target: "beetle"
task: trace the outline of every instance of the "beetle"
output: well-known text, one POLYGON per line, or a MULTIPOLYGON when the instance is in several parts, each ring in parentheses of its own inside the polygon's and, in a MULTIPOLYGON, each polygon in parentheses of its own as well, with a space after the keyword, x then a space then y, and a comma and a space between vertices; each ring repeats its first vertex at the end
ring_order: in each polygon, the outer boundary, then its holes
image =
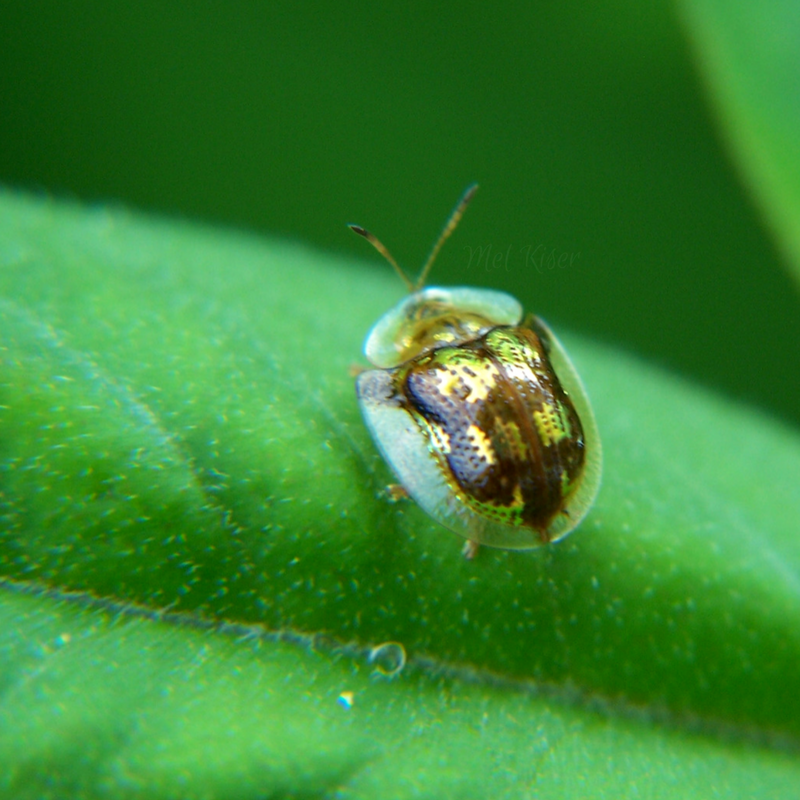
POLYGON ((408 495, 435 520, 466 539, 465 555, 472 558, 480 545, 511 549, 527 549, 558 541, 572 531, 589 512, 599 489, 602 470, 601 444, 593 411, 584 387, 563 346, 541 318, 525 312, 512 295, 490 289, 461 287, 424 287, 439 250, 453 232, 478 187, 468 187, 450 215, 416 281, 411 281, 382 243, 368 230, 353 224, 348 227, 368 241, 392 265, 410 293, 377 321, 365 340, 364 353, 374 367, 360 373, 355 384, 362 416, 378 449, 408 495))

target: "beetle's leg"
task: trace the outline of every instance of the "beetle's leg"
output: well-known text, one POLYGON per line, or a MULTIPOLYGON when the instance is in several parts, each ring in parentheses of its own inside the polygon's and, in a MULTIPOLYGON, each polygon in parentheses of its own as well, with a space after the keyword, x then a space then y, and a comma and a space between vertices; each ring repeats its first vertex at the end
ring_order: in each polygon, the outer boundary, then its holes
POLYGON ((348 366, 348 372, 351 378, 356 378, 363 372, 367 371, 368 367, 353 363, 348 366))
POLYGON ((479 543, 472 540, 466 540, 462 549, 462 555, 466 560, 470 560, 474 559, 478 552, 480 547, 479 543))
POLYGON ((390 502, 399 502, 397 501, 408 499, 409 495, 405 487, 400 484, 390 484, 386 487, 385 492, 390 502))

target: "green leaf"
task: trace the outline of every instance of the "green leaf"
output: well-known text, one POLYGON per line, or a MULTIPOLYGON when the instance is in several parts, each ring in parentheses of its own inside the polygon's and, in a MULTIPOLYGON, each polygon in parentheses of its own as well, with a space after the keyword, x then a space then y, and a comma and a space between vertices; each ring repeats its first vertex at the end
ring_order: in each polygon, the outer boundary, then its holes
POLYGON ((89 612, 67 603, 6 593, 0 608, 3 702, 0 714, 0 782, 6 797, 130 797, 167 798, 332 796, 352 798, 461 797, 603 798, 642 795, 650 797, 792 797, 800 769, 789 757, 648 724, 644 709, 639 721, 488 683, 438 677, 420 669, 391 681, 375 674, 368 664, 258 637, 257 631, 199 632, 177 622, 89 612))
POLYGON ((728 140, 756 197, 788 256, 796 277, 800 276, 800 157, 797 146, 797 133, 800 128, 800 105, 797 101, 797 89, 800 78, 800 8, 790 0, 779 0, 767 3, 754 3, 743 0, 682 0, 684 17, 694 41, 697 56, 722 122, 724 135, 728 140))
POLYGON ((483 550, 472 563, 459 558, 461 542, 409 503, 388 503, 382 491, 391 478, 361 423, 349 372, 368 327, 404 291, 393 276, 289 244, 101 208, 91 210, 4 193, 0 197, 0 598, 0 649, 0 785, 9 797, 130 796, 557 797, 792 796, 800 778, 800 585, 799 433, 596 343, 561 333, 593 400, 604 445, 604 483, 596 506, 578 530, 557 546, 525 553, 483 550))

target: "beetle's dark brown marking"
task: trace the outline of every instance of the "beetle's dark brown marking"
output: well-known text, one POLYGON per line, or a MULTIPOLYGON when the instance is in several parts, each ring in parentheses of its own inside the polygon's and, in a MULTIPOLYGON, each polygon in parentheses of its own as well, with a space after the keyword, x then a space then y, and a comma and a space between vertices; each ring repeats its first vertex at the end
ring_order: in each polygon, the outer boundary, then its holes
POLYGON ((549 345, 532 326, 497 327, 477 340, 457 346, 442 347, 397 369, 398 393, 405 396, 410 412, 437 446, 431 448, 458 497, 477 512, 511 524, 531 527, 546 539, 546 531, 553 518, 563 510, 573 487, 578 485, 585 459, 583 429, 573 405, 558 379, 548 358, 549 345))

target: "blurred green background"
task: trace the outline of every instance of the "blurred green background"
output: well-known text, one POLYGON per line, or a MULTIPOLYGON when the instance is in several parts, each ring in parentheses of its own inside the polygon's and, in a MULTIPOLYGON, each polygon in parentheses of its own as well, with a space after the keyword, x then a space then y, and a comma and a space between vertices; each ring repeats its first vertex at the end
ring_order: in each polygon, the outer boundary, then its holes
POLYGON ((488 285, 511 291, 558 328, 567 327, 618 345, 776 415, 800 422, 800 301, 762 217, 739 175, 701 79, 677 8, 671 2, 514 2, 495 7, 473 2, 426 4, 227 2, 177 3, 170 0, 11 2, 0 5, 0 181, 14 186, 102 203, 114 202, 286 236, 388 267, 343 224, 358 221, 378 234, 401 262, 416 271, 459 193, 474 179, 483 186, 458 233, 442 254, 432 282, 488 285), (477 260, 478 247, 503 254, 496 266, 477 260))

